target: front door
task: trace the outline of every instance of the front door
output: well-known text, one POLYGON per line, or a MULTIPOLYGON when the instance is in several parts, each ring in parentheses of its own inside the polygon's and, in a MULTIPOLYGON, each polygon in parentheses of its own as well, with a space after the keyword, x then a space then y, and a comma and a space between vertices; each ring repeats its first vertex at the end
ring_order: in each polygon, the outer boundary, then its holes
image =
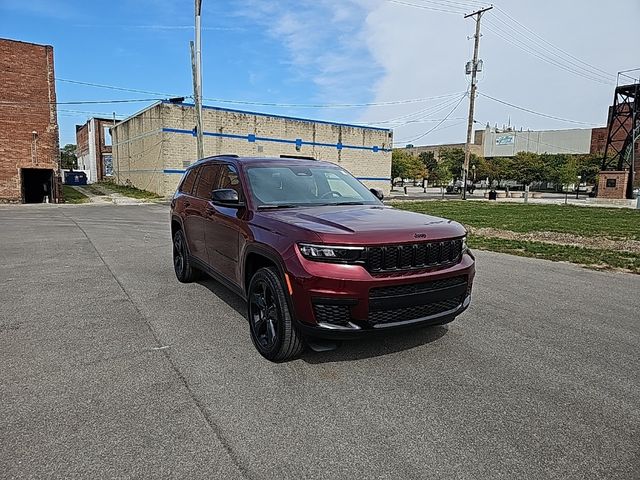
MULTIPOLYGON (((217 205, 209 201, 205 211, 205 240, 210 265, 225 278, 230 280, 237 284, 241 284, 238 274, 238 261, 242 222, 239 217, 244 211, 241 209, 217 205)), ((241 187, 237 170, 231 165, 225 164, 220 166, 220 175, 214 189, 232 189, 237 191, 240 200, 244 202, 244 195, 241 187)))

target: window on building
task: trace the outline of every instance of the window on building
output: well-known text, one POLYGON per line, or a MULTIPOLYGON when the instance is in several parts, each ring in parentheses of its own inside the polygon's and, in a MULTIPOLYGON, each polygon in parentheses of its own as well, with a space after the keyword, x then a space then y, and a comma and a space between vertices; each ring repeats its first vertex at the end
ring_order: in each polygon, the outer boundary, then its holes
POLYGON ((107 146, 112 146, 112 139, 110 131, 110 127, 106 126, 104 128, 103 126, 103 131, 104 145, 107 146))
POLYGON ((615 188, 616 186, 616 179, 612 178, 610 178, 606 180, 606 187, 611 188, 615 188))
POLYGON ((113 176, 113 164, 112 155, 104 155, 103 158, 103 172, 105 176, 113 176))
POLYGON ((211 164, 209 165, 205 165, 200 168, 200 174, 196 185, 195 194, 196 197, 208 200, 211 198, 211 192, 219 182, 218 181, 222 165, 211 164))

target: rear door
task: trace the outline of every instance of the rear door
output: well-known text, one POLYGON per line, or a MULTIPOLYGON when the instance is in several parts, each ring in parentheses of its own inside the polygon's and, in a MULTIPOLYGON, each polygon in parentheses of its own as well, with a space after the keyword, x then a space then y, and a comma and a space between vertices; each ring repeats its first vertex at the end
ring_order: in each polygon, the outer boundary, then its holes
POLYGON ((203 242, 203 233, 201 225, 202 221, 201 216, 196 207, 197 203, 194 197, 195 189, 200 168, 199 167, 188 170, 180 185, 179 190, 180 195, 177 202, 183 221, 183 227, 189 251, 192 255, 195 255, 195 251, 203 242))
MULTIPOLYGON (((210 265, 223 276, 239 285, 239 279, 238 260, 241 236, 245 235, 243 227, 245 221, 241 218, 245 209, 216 205, 209 200, 205 214, 205 237, 210 265)), ((214 189, 232 189, 237 191, 240 201, 245 201, 244 195, 236 167, 229 164, 221 164, 220 169, 220 174, 214 189)))
POLYGON ((191 250, 191 254, 203 262, 209 265, 209 260, 205 240, 205 216, 212 190, 219 174, 220 164, 205 164, 199 168, 199 173, 194 188, 194 193, 191 199, 190 209, 191 213, 191 231, 187 234, 191 236, 189 245, 191 250))

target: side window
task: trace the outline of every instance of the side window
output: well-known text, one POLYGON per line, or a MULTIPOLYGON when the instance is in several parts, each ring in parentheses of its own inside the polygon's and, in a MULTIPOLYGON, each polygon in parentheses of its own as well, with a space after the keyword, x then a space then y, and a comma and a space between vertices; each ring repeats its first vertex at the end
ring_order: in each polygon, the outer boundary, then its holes
POLYGON ((186 173, 180 187, 180 192, 187 194, 191 194, 195 181, 197 177, 197 169, 189 169, 186 173))
POLYGON ((235 167, 231 165, 221 165, 222 169, 220 178, 216 188, 223 189, 232 189, 236 191, 240 200, 243 200, 243 195, 238 173, 235 167))
POLYGON ((220 165, 211 164, 209 165, 205 165, 201 167, 201 171, 199 176, 195 191, 195 196, 204 199, 209 200, 211 196, 211 193, 215 186, 219 177, 219 173, 222 166, 220 165))

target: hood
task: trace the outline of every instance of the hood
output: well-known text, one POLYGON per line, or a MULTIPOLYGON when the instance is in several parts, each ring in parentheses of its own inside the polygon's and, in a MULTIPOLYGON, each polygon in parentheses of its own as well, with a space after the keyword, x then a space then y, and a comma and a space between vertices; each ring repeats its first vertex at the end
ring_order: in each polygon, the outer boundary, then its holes
MULTIPOLYGON (((359 205, 357 206, 327 206, 266 211, 259 214, 264 220, 282 222, 288 227, 295 227, 317 234, 323 243, 354 244, 368 244, 409 243, 460 237, 466 233, 464 227, 457 222, 437 217, 392 208, 387 206, 369 205, 359 205)), ((290 235, 292 228, 285 228, 290 235)), ((279 230, 274 224, 275 230, 279 230)))

